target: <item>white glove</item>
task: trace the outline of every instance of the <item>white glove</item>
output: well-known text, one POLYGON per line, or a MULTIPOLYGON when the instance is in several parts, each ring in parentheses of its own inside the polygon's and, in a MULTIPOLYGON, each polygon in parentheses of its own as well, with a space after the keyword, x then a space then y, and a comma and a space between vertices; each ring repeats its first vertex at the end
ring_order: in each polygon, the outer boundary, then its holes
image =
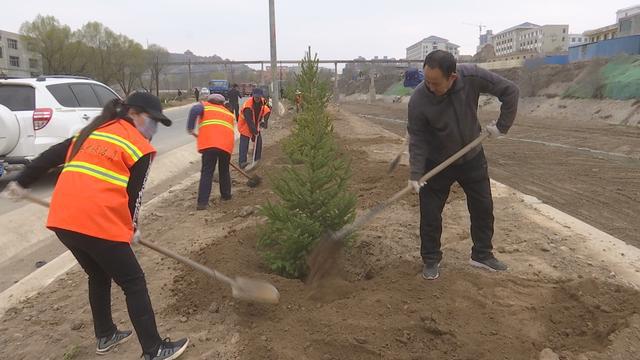
POLYGON ((408 180, 408 185, 411 186, 416 194, 419 194, 420 190, 421 187, 425 184, 415 180, 408 180))
POLYGON ((491 138, 500 138, 504 136, 506 134, 501 133, 499 129, 497 127, 496 122, 492 122, 485 127, 486 131, 489 133, 491 138))
POLYGON ((21 186, 15 181, 10 181, 0 195, 2 197, 14 201, 19 201, 26 196, 29 191, 21 186))
POLYGON ((132 238, 131 243, 138 244, 141 238, 141 235, 140 230, 136 229, 132 238))

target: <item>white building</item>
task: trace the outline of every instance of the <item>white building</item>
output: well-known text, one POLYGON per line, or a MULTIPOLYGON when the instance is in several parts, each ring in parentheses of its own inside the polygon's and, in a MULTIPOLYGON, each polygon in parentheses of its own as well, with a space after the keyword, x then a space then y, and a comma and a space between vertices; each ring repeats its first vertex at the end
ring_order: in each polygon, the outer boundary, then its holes
POLYGON ((542 26, 526 22, 500 32, 493 36, 493 44, 495 48, 496 56, 503 56, 515 53, 530 52, 545 54, 550 53, 566 52, 568 50, 570 38, 568 32, 568 25, 544 25, 542 26))
POLYGON ((0 30, 0 76, 31 77, 40 75, 42 72, 42 65, 41 56, 28 50, 26 44, 21 39, 19 34, 0 30))
POLYGON ((640 5, 636 5, 631 7, 621 9, 616 12, 616 22, 620 22, 620 19, 630 17, 637 14, 640 14, 640 5))
POLYGON ((583 34, 570 34, 569 37, 569 47, 577 46, 582 45, 589 43, 589 37, 583 34))
POLYGON ((424 60, 427 54, 435 50, 444 50, 449 52, 453 54, 456 59, 459 55, 459 46, 450 42, 446 39, 440 37, 434 36, 430 36, 406 48, 406 60, 424 60))

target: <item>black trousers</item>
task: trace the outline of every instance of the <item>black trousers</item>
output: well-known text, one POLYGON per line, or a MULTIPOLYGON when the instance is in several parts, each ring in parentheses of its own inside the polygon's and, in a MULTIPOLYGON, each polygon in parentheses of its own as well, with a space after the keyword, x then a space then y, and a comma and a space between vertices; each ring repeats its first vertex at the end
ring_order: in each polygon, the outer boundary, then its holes
MULTIPOLYGON (((442 212, 450 191, 450 187, 454 182, 458 182, 465 192, 471 220, 471 236, 473 243, 471 258, 475 260, 482 260, 492 256, 492 240, 494 229, 493 202, 491 192, 487 163, 483 150, 475 157, 461 164, 451 165, 440 173, 429 180, 420 190, 420 221, 421 255, 424 262, 439 262, 442 258, 441 244, 442 224, 442 212)), ((431 170, 439 164, 428 160, 427 171, 431 170)))
POLYGON ((218 163, 219 177, 219 187, 221 195, 223 199, 231 199, 231 180, 229 166, 231 155, 225 151, 215 148, 211 148, 203 151, 202 154, 202 162, 201 173, 198 192, 198 205, 206 206, 209 201, 212 185, 213 177, 216 165, 218 163))
MULTIPOLYGON (((242 135, 240 136, 239 153, 239 163, 242 168, 246 167, 249 163, 247 159, 249 148, 249 144, 252 138, 242 135)), ((262 137, 259 133, 255 140, 255 160, 257 161, 261 159, 262 147, 262 137)), ((250 154, 252 163, 253 159, 253 154, 254 153, 250 154)))
POLYGON ((235 119, 237 123, 238 122, 239 112, 239 103, 231 103, 231 106, 234 112, 235 115, 235 119))
POLYGON ((111 284, 112 280, 121 287, 125 294, 128 313, 135 330, 144 353, 151 353, 157 350, 162 341, 157 329, 154 313, 147 288, 144 274, 129 244, 125 243, 105 240, 74 232, 60 229, 54 231, 62 243, 69 249, 88 276, 89 299, 93 318, 95 335, 98 338, 113 335, 117 328, 112 319, 111 304, 111 284))

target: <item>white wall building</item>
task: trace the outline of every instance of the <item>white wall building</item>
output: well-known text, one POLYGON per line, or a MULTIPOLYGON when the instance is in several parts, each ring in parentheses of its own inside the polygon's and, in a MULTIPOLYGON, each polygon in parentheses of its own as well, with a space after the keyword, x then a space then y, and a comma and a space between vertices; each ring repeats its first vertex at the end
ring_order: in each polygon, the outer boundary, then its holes
POLYGON ((427 54, 435 50, 444 50, 449 52, 453 54, 456 59, 459 55, 459 46, 450 42, 446 39, 440 37, 434 36, 430 36, 406 48, 406 60, 424 60, 427 54))
POLYGON ((582 45, 589 43, 589 37, 584 35, 585 34, 570 34, 569 37, 569 47, 577 46, 582 45))
POLYGON ((21 39, 19 34, 0 30, 0 76, 31 77, 42 74, 42 65, 41 56, 28 50, 25 43, 21 39))
POLYGON ((497 56, 503 56, 515 53, 530 52, 540 53, 542 54, 564 52, 568 50, 570 40, 568 30, 568 25, 545 25, 541 26, 527 22, 507 29, 493 36, 493 42, 497 56))
POLYGON ((616 22, 620 22, 620 19, 632 16, 638 14, 640 14, 640 5, 636 5, 631 7, 621 9, 616 12, 616 22))

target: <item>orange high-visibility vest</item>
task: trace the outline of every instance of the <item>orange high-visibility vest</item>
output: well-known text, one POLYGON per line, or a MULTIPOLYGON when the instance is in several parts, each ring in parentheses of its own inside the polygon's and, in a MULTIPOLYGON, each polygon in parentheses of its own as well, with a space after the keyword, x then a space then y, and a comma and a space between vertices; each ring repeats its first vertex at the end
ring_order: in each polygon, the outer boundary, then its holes
POLYGON ((74 141, 68 150, 66 162, 57 182, 52 196, 47 225, 48 229, 63 229, 107 240, 119 242, 130 242, 133 235, 133 221, 129 206, 127 188, 131 169, 136 162, 145 155, 156 152, 152 145, 132 124, 121 118, 109 122, 92 132, 83 143, 75 157, 69 158, 74 141))
POLYGON ((234 124, 235 116, 222 105, 213 104, 208 102, 202 102, 204 111, 198 122, 198 136, 197 141, 198 151, 202 153, 205 149, 216 148, 222 150, 230 154, 233 152, 235 135, 234 132, 234 124))
POLYGON ((247 137, 251 137, 253 136, 247 123, 247 119, 245 119, 244 112, 245 109, 250 109, 254 119, 250 119, 250 121, 254 121, 255 126, 257 131, 260 132, 260 128, 259 125, 265 116, 270 113, 271 109, 267 106, 265 101, 263 101, 263 105, 259 114, 256 117, 253 113, 253 96, 245 102, 240 110, 239 118, 238 123, 238 129, 241 134, 247 137))

